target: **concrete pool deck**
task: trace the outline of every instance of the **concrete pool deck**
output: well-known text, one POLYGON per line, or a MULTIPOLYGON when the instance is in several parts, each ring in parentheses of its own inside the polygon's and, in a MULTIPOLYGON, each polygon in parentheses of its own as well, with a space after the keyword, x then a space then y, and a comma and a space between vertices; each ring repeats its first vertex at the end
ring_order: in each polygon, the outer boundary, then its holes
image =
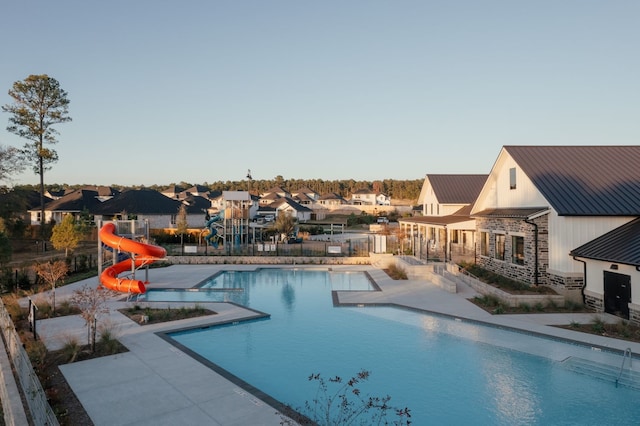
MULTIPOLYGON (((219 302, 197 304, 215 311, 217 315, 152 325, 138 325, 116 310, 133 305, 119 297, 108 302, 110 313, 100 318, 99 323, 107 325, 130 352, 61 366, 61 370, 95 425, 201 425, 279 425, 282 420, 273 407, 159 337, 155 333, 231 321, 251 316, 254 312, 232 304, 219 302)), ((458 293, 452 294, 425 280, 393 281, 382 270, 366 265, 352 266, 331 266, 334 271, 367 271, 382 291, 359 291, 337 292, 340 304, 392 304, 443 315, 572 340, 596 347, 623 351, 629 347, 635 355, 640 353, 640 344, 572 331, 549 326, 575 321, 589 323, 596 315, 607 321, 617 322, 619 318, 604 314, 541 314, 491 315, 468 301, 478 293, 463 284, 458 284, 458 293)), ((265 265, 175 265, 149 271, 150 288, 191 288, 220 270, 252 270, 265 265)), ((59 349, 72 338, 86 342, 87 331, 83 320, 76 316, 37 321, 39 336, 50 350, 59 349)), ((56 289, 56 303, 60 303, 84 285, 96 287, 99 279, 94 278, 56 289)), ((169 303, 171 308, 194 304, 188 303, 169 303)), ((153 302, 153 306, 163 307, 169 304, 165 302, 153 302)), ((32 298, 51 297, 46 292, 32 298)), ((308 266, 314 269, 326 269, 326 266, 308 266)))

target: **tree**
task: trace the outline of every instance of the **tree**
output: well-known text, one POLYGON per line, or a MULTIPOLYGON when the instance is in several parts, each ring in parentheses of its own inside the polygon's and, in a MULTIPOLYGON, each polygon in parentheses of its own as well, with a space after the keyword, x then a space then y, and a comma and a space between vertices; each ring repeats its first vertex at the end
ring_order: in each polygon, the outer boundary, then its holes
POLYGON ((57 282, 65 276, 68 271, 68 267, 65 261, 61 260, 57 261, 53 261, 41 264, 36 264, 34 268, 38 276, 39 276, 48 284, 52 286, 52 302, 53 316, 55 316, 55 290, 57 282))
POLYGON ((12 147, 0 146, 0 181, 9 180, 11 175, 20 172, 24 169, 24 160, 19 149, 12 147))
POLYGON ((181 241, 181 246, 182 254, 184 254, 184 234, 186 234, 188 230, 187 212, 186 207, 183 203, 178 209, 178 213, 176 219, 176 232, 180 235, 181 241))
POLYGON ((70 250, 72 251, 77 247, 81 240, 83 235, 82 229, 77 225, 74 218, 71 214, 66 214, 61 223, 54 226, 52 230, 51 242, 56 250, 65 249, 65 257, 67 257, 70 250))
POLYGON ((85 284, 80 289, 76 290, 70 299, 71 303, 77 306, 81 313, 81 317, 84 319, 88 329, 88 340, 93 352, 95 349, 97 322, 98 318, 100 314, 105 314, 109 312, 108 306, 106 306, 106 301, 115 294, 101 285, 94 289, 85 284))
POLYGON ((274 222, 274 227, 277 232, 281 234, 282 240, 284 240, 294 232, 295 226, 295 221, 292 216, 285 212, 281 212, 276 218, 274 222))
MULTIPOLYGON (((12 254, 12 249, 10 241, 6 233, 0 230, 0 267, 4 266, 11 260, 12 254)), ((1 217, 0 221, 2 221, 1 217)))
POLYGON ((58 132, 54 129, 53 125, 73 120, 68 115, 69 100, 65 91, 61 89, 58 80, 45 75, 30 75, 25 80, 15 82, 8 93, 14 100, 14 104, 7 104, 2 107, 3 111, 10 113, 8 131, 27 140, 22 151, 26 161, 33 165, 35 173, 39 175, 40 183, 41 231, 45 226, 44 203, 44 171, 50 169, 52 163, 56 162, 58 158, 57 152, 45 146, 45 144, 55 144, 58 132))

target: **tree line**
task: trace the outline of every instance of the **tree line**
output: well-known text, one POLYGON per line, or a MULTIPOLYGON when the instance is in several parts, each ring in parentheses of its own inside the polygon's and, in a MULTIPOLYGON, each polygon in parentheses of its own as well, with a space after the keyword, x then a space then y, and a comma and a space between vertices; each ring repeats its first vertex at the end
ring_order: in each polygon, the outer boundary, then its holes
MULTIPOLYGON (((161 191, 176 186, 184 190, 197 186, 201 186, 211 191, 227 191, 248 190, 254 194, 264 193, 274 188, 279 187, 289 192, 294 192, 302 188, 308 188, 321 195, 331 193, 335 193, 343 197, 348 197, 358 190, 365 189, 375 192, 379 192, 389 196, 394 200, 407 200, 416 203, 425 179, 405 180, 388 179, 371 181, 359 180, 287 179, 278 176, 274 179, 252 180, 218 181, 210 183, 195 184, 183 181, 166 185, 153 185, 149 186, 139 185, 126 186, 113 184, 109 186, 121 191, 127 189, 137 189, 146 188, 161 191)), ((87 184, 51 184, 46 186, 48 191, 58 191, 85 188, 87 184)), ((16 185, 13 190, 38 190, 35 185, 16 185)))

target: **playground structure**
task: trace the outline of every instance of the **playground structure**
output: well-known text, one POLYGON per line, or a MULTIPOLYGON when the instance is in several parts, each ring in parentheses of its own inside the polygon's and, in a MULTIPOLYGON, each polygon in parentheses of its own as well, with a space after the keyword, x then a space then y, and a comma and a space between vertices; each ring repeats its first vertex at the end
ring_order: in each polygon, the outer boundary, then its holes
POLYGON ((224 209, 218 214, 213 216, 206 222, 204 231, 209 231, 208 235, 205 238, 206 243, 214 248, 218 248, 220 238, 224 239, 224 226, 219 223, 222 219, 224 214, 224 209))
MULTIPOLYGON (((105 245, 113 252, 113 264, 99 273, 100 281, 105 287, 116 291, 128 293, 144 293, 146 290, 144 282, 135 278, 135 271, 165 257, 166 253, 164 248, 135 240, 143 240, 148 241, 148 222, 131 220, 109 222, 100 227, 98 242, 98 264, 101 271, 104 260, 105 245), (119 278, 120 274, 128 271, 132 274, 128 278, 119 278)), ((148 283, 148 269, 145 269, 145 282, 148 283)))
POLYGON ((221 242, 224 249, 229 253, 240 245, 249 243, 249 219, 250 215, 249 211, 252 204, 250 194, 246 191, 223 191, 224 206, 217 214, 213 216, 206 222, 204 231, 209 230, 209 234, 205 238, 207 245, 218 248, 221 242))

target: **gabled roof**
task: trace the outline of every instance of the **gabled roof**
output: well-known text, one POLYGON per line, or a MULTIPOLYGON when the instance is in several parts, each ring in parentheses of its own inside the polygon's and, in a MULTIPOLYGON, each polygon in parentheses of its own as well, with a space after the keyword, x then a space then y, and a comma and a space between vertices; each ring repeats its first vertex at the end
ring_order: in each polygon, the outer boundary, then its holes
POLYGON ((185 190, 183 188, 177 185, 172 185, 167 188, 159 192, 166 196, 172 197, 185 190))
POLYGON ((640 217, 619 227, 571 251, 569 255, 583 258, 624 264, 636 266, 640 266, 640 217))
POLYGON ((322 194, 324 195, 320 196, 319 200, 338 200, 346 203, 346 201, 344 198, 337 194, 333 192, 329 192, 331 193, 322 194))
POLYGON ((108 215, 112 215, 119 214, 124 211, 131 214, 155 214, 157 215, 176 214, 182 202, 167 197, 161 193, 157 191, 149 189, 130 189, 109 200, 104 202, 91 211, 93 214, 108 215))
POLYGON ((365 195, 372 194, 377 194, 376 192, 371 190, 367 188, 362 188, 353 192, 354 196, 356 194, 361 194, 365 195))
POLYGON ((194 214, 203 213, 211 209, 212 205, 210 200, 201 196, 193 195, 188 195, 183 201, 187 208, 187 213, 194 214))
POLYGON ((86 185, 79 189, 94 191, 96 191, 97 192, 99 197, 109 197, 117 195, 120 191, 112 187, 108 186, 86 185))
POLYGON ((70 193, 45 205, 45 210, 49 211, 68 212, 80 212, 86 209, 90 211, 101 204, 100 200, 98 198, 98 192, 96 191, 80 189, 70 193))
POLYGON ((487 179, 488 175, 484 174, 427 174, 427 177, 440 204, 471 204, 475 202, 487 179))
POLYGON ((317 195, 319 194, 315 191, 307 187, 302 187, 295 191, 291 191, 291 194, 297 194, 295 195, 306 194, 312 194, 317 195))
MULTIPOLYGON (((12 189, 7 192, 0 194, 0 204, 9 211, 20 214, 25 211, 39 209, 40 207, 40 193, 34 190, 20 189, 12 189)), ((44 197, 44 203, 46 204, 54 200, 46 195, 44 197)))
POLYGON ((276 209, 282 207, 285 203, 298 212, 307 212, 312 210, 307 207, 300 204, 288 197, 284 197, 286 198, 281 198, 268 205, 276 209))
POLYGON ((278 186, 275 186, 268 190, 263 192, 263 194, 283 194, 284 196, 288 196, 290 193, 284 189, 278 186))
POLYGON ((295 200, 299 202, 313 202, 314 200, 314 199, 310 197, 305 193, 297 193, 294 197, 295 200))
POLYGON ((559 215, 584 216, 637 216, 640 211, 640 145, 635 146, 504 146, 505 150, 516 162, 526 175, 559 215))

